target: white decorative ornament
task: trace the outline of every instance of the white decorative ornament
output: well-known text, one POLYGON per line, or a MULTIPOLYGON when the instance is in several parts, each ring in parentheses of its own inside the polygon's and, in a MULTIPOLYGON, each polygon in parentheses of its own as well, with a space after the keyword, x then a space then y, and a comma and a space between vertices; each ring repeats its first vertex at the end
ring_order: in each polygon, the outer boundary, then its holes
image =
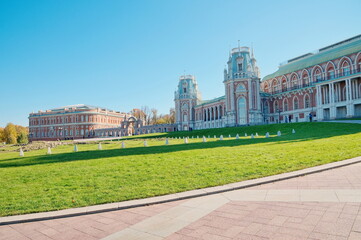
POLYGON ((19 156, 22 157, 24 157, 24 153, 21 147, 20 149, 19 156))

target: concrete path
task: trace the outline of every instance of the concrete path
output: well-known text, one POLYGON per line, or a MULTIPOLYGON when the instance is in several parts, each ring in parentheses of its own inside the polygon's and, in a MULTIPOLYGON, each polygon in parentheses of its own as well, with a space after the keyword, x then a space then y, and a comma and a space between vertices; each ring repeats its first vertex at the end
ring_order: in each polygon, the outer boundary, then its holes
POLYGON ((0 239, 128 239, 253 239, 361 239, 361 162, 351 165, 313 174, 248 188, 184 200, 135 208, 81 216, 0 226, 0 239))

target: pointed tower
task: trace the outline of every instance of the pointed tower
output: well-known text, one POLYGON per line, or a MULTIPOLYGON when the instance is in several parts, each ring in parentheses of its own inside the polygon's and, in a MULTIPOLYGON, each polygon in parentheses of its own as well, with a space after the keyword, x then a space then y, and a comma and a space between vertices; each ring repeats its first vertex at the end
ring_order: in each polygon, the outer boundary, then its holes
POLYGON ((200 103, 201 99, 201 95, 198 89, 198 85, 196 80, 194 76, 190 75, 185 75, 180 77, 177 90, 175 92, 175 97, 174 102, 175 100, 176 123, 179 131, 185 131, 189 130, 194 129, 195 113, 194 106, 200 103))
POLYGON ((228 69, 224 73, 224 78, 226 102, 226 126, 235 126, 253 124, 258 124, 262 122, 260 98, 260 86, 259 69, 256 63, 253 52, 253 50, 251 55, 249 47, 238 47, 231 50, 228 62, 227 61, 228 69))

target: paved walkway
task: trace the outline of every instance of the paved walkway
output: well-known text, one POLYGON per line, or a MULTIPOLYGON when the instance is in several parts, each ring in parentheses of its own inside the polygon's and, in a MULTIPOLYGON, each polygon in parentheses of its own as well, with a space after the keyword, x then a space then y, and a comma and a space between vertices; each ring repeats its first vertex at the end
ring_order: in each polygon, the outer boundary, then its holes
POLYGON ((322 172, 273 183, 265 184, 254 187, 184 200, 142 207, 81 216, 0 226, 0 239, 104 239, 108 240, 119 239, 214 239, 361 239, 361 162, 351 165, 322 172))

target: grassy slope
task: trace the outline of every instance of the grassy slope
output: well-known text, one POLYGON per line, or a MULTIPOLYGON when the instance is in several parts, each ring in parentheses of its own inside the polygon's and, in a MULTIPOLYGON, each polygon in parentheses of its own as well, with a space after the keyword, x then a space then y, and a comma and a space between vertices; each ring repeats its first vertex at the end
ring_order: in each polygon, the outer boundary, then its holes
POLYGON ((53 149, 53 155, 45 155, 47 149, 27 152, 25 158, 19 158, 17 153, 0 153, 0 215, 10 215, 75 207, 147 197, 218 185, 285 172, 359 156, 361 151, 361 124, 328 123, 296 123, 292 124, 269 125, 250 127, 217 129, 149 135, 148 147, 143 147, 142 139, 126 140, 127 149, 120 149, 120 142, 103 143, 103 150, 99 151, 96 144, 79 145, 79 152, 73 153, 73 146, 61 146, 53 149), (238 133, 243 136, 246 131, 248 135, 258 132, 259 138, 253 139, 242 137, 241 140, 228 140, 208 139, 207 143, 201 142, 201 135, 224 135, 224 137, 238 133), (182 139, 170 140, 170 146, 164 146, 164 140, 155 139, 158 137, 193 136, 198 138, 190 139, 190 144, 184 144, 182 139), (263 137, 267 130, 273 136, 267 139, 263 137), (279 129, 283 132, 281 137, 274 136, 279 129), (293 127, 297 134, 290 134, 293 127))

